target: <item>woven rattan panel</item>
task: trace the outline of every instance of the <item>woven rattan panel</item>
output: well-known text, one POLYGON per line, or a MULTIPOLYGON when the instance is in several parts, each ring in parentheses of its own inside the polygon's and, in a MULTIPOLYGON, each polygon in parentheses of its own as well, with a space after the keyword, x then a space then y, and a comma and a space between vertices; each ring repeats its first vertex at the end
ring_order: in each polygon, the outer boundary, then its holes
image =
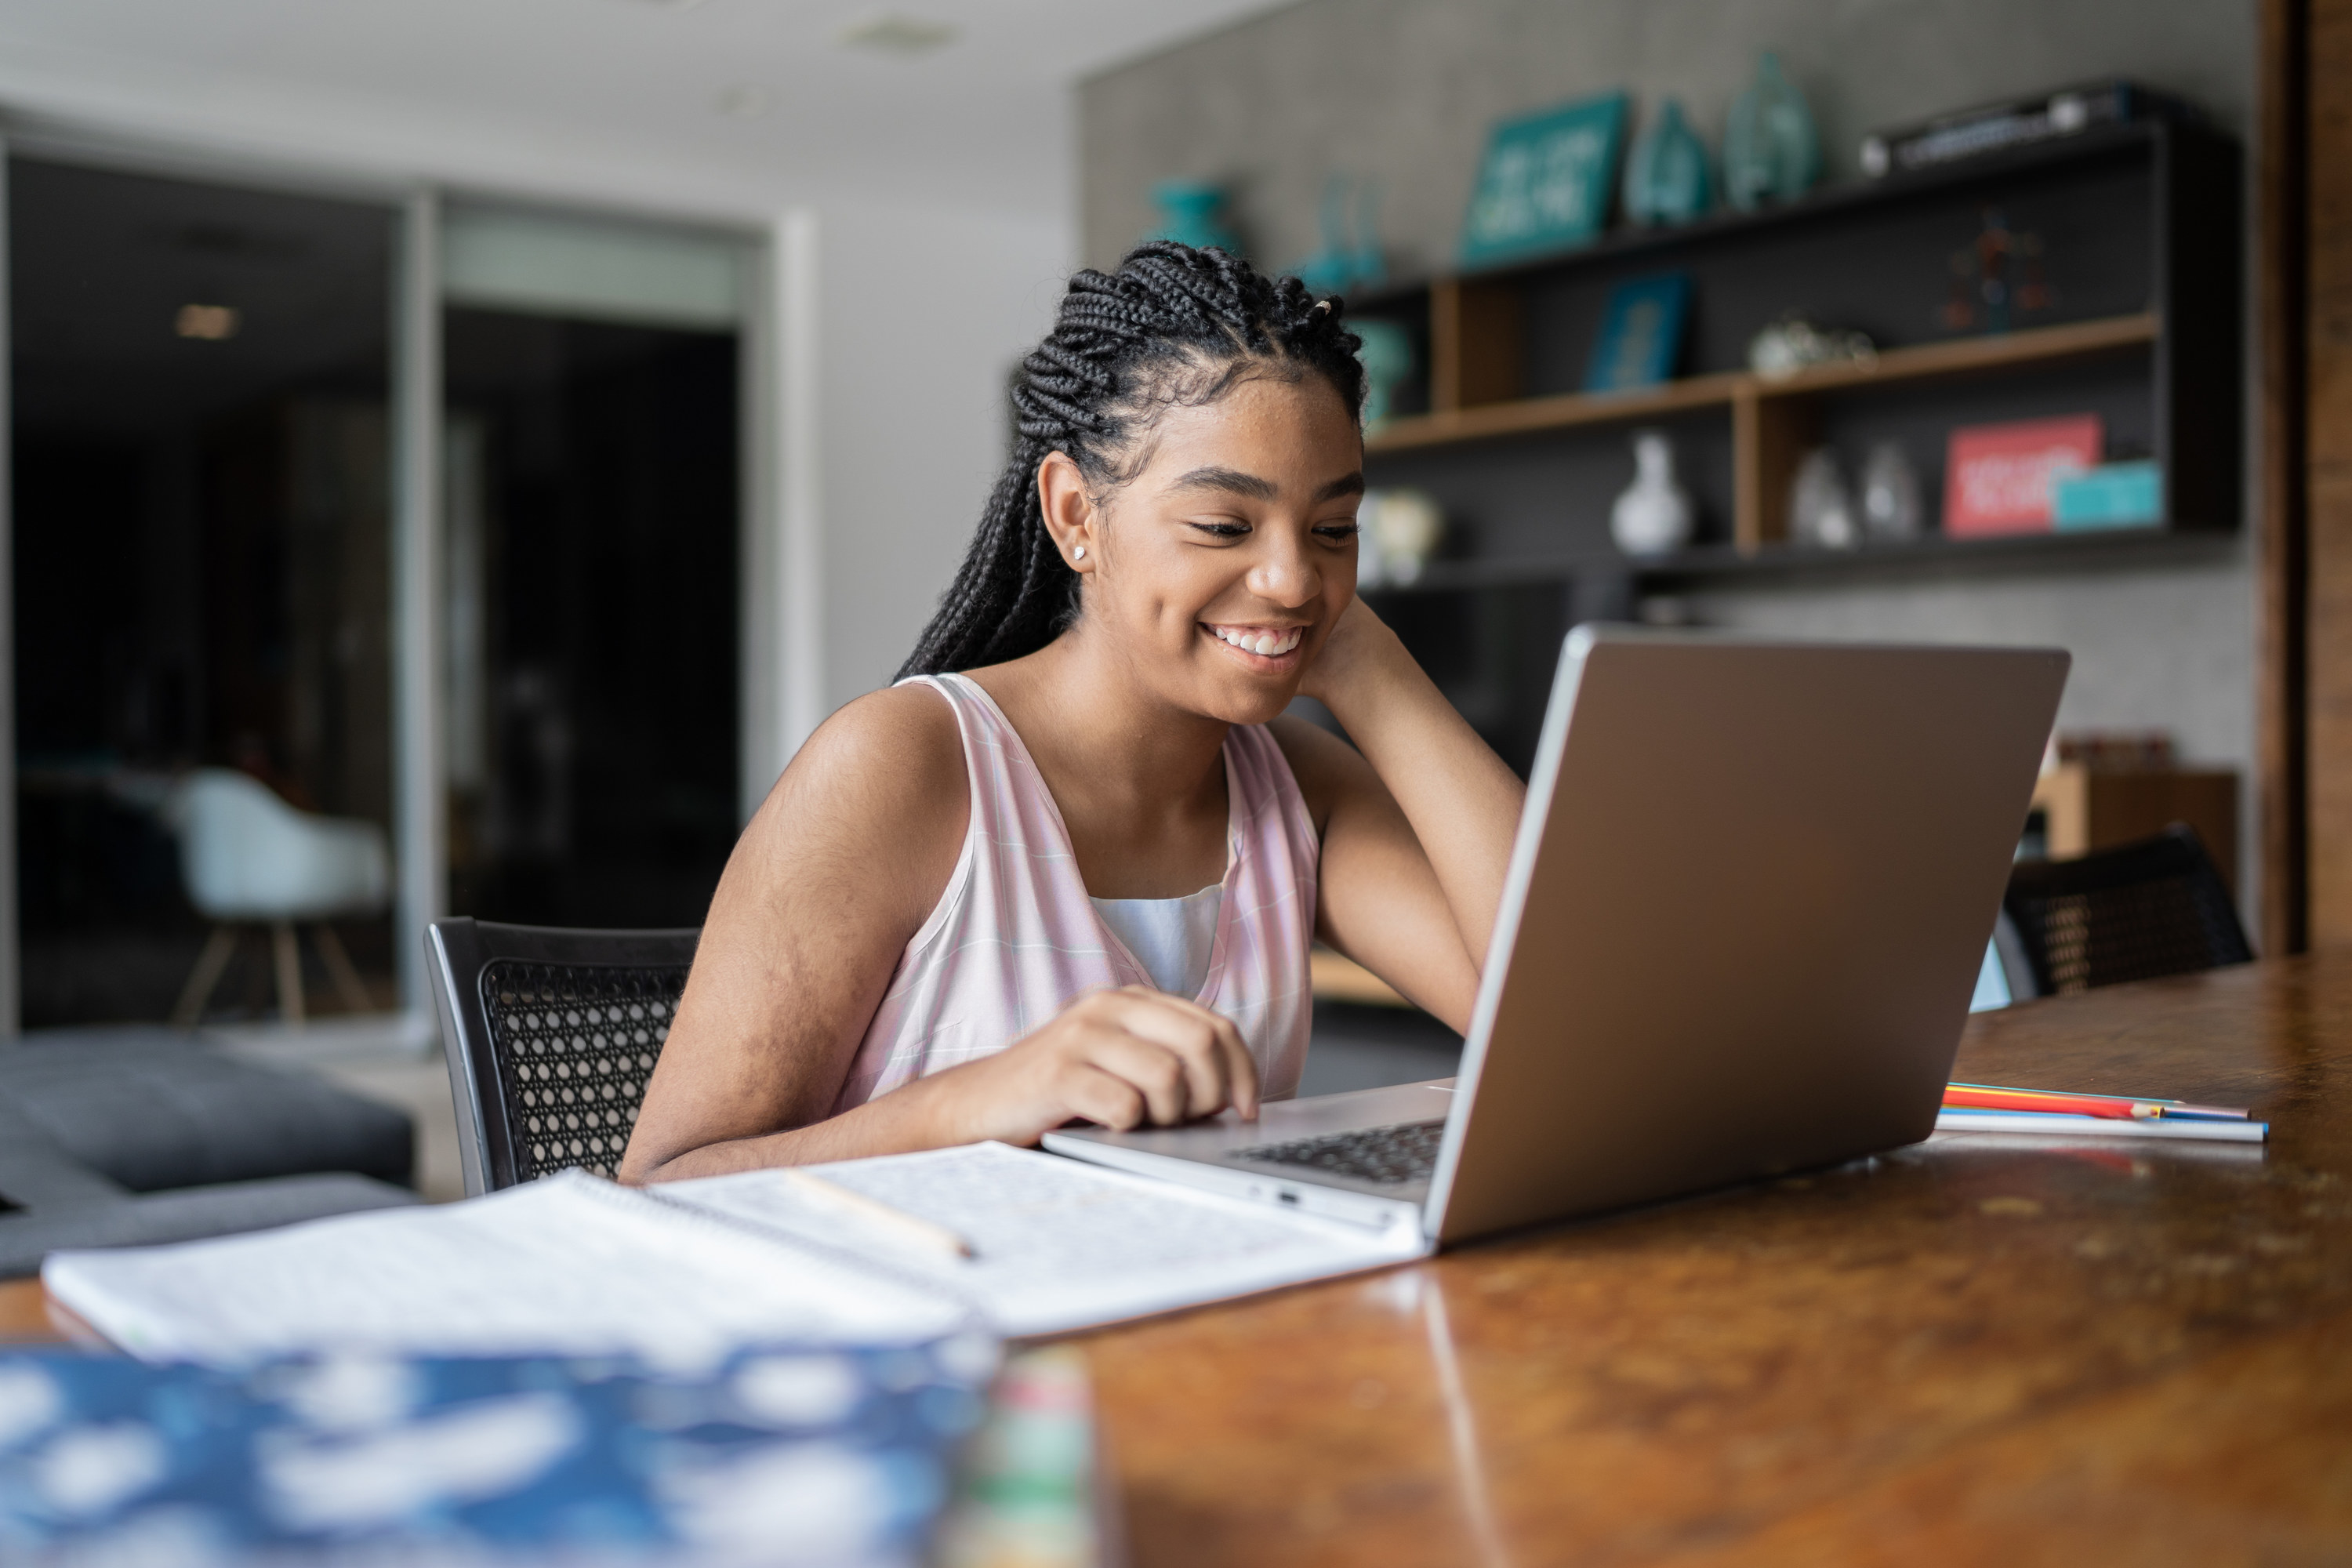
POLYGON ((480 982, 517 1166, 516 1179, 523 1182, 575 1167, 610 1177, 617 1169, 687 977, 687 967, 571 966, 496 960, 484 967, 480 982))

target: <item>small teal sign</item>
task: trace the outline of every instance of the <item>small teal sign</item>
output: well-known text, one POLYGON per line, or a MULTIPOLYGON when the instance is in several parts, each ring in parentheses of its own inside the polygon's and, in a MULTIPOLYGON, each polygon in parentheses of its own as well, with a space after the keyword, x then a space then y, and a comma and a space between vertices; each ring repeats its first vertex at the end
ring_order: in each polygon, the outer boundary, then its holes
POLYGON ((1685 273, 1670 273, 1619 283, 1611 293, 1588 364, 1584 390, 1594 393, 1627 391, 1656 386, 1672 378, 1680 355, 1692 291, 1690 277, 1685 273))
POLYGON ((1497 125, 1491 134, 1468 212, 1462 252, 1465 266, 1493 264, 1589 244, 1602 230, 1615 189, 1628 105, 1626 94, 1620 92, 1578 101, 1497 125))

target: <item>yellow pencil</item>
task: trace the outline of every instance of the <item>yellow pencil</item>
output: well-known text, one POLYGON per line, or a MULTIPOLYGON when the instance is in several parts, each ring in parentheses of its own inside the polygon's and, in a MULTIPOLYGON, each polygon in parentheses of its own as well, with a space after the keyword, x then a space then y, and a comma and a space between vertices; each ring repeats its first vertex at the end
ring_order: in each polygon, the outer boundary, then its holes
POLYGON ((789 1183, 806 1194, 847 1214, 854 1215, 908 1241, 954 1258, 970 1258, 977 1255, 968 1239, 946 1226, 898 1209, 879 1200, 819 1176, 804 1169, 787 1167, 782 1173, 789 1183))

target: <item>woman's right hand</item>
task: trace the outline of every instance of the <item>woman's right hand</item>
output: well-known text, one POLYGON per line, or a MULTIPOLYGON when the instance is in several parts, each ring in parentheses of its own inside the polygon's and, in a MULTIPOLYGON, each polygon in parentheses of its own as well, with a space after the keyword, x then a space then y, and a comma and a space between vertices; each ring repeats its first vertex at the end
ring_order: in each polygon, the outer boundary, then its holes
POLYGON ((1233 1108, 1245 1120, 1256 1120, 1259 1087, 1255 1065, 1232 1021, 1194 1003, 1139 985, 1090 993, 1003 1051, 905 1086, 936 1099, 932 1109, 941 1145, 991 1140, 1032 1146, 1047 1131, 1080 1119, 1118 1130, 1179 1124, 1233 1108))

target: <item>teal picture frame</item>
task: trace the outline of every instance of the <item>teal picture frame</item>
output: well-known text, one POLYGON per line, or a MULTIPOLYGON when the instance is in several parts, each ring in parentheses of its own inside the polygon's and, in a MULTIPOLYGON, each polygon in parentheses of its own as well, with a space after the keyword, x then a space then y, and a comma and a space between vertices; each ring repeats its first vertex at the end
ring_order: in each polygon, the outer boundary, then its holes
POLYGON ((1601 394, 1633 391, 1656 386, 1673 378, 1681 355, 1693 291, 1688 273, 1673 272, 1623 281, 1612 289, 1588 363, 1584 391, 1601 394))
POLYGON ((1574 248, 1591 243, 1604 228, 1617 190, 1629 100, 1622 91, 1582 100, 1497 124, 1491 133, 1466 216, 1460 259, 1465 268, 1491 265, 1574 248))

